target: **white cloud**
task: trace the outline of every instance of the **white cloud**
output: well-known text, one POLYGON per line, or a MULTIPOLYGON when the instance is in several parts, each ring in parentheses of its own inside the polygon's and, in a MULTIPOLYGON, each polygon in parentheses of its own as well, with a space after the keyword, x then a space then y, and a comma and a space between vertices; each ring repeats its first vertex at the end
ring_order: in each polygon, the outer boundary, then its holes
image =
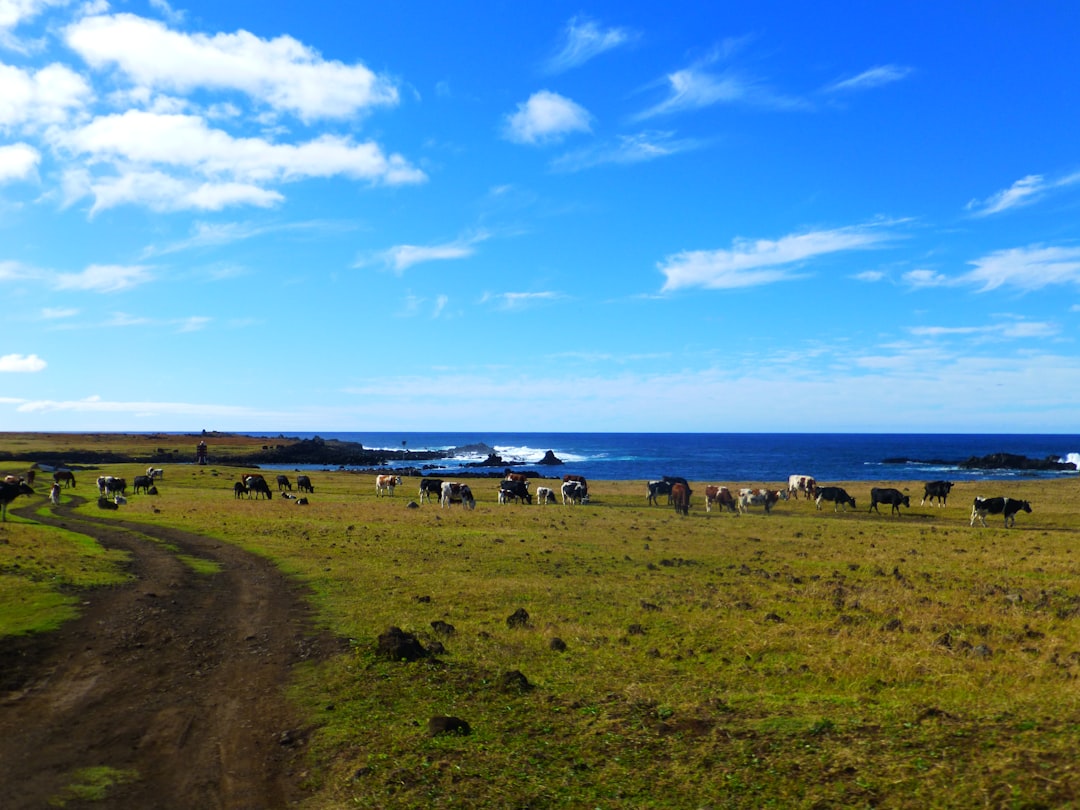
POLYGON ((52 124, 65 123, 89 101, 93 95, 90 87, 81 76, 61 64, 51 64, 33 73, 0 62, 0 129, 11 128, 37 129, 52 124))
MULTIPOLYGON (((482 231, 475 234, 446 243, 428 246, 408 245, 398 245, 380 252, 374 256, 373 261, 381 264, 399 274, 417 264, 435 261, 455 260, 469 257, 475 253, 476 245, 490 238, 489 232, 482 231)), ((353 266, 363 266, 370 264, 372 260, 360 260, 353 266)))
POLYGON ((547 63, 546 70, 551 73, 558 73, 578 66, 604 52, 628 43, 636 37, 625 28, 601 28, 595 21, 575 16, 568 23, 564 32, 562 45, 558 52, 547 63))
POLYGON ((79 313, 79 310, 74 308, 63 308, 45 307, 41 313, 41 317, 46 320, 55 320, 73 317, 79 313))
POLYGON ((144 266, 102 265, 93 264, 80 273, 72 274, 60 274, 55 277, 54 286, 62 290, 80 290, 98 292, 116 292, 128 289, 151 280, 149 268, 144 266))
POLYGON ((872 283, 883 281, 886 277, 885 273, 881 271, 871 270, 863 271, 852 276, 856 280, 872 283))
POLYGON ((927 269, 918 269, 907 272, 903 276, 903 280, 911 286, 919 288, 944 286, 955 283, 946 276, 935 271, 927 269))
POLYGON ((857 226, 792 234, 776 240, 758 240, 736 239, 731 249, 683 251, 666 258, 657 266, 667 279, 661 291, 667 292, 689 287, 700 287, 708 289, 729 289, 755 286, 787 280, 797 277, 791 268, 811 259, 840 252, 873 248, 891 239, 892 234, 879 225, 871 226, 857 226))
POLYGON ((826 87, 824 92, 847 92, 871 89, 902 80, 911 74, 912 70, 908 67, 889 64, 874 67, 852 77, 838 81, 826 87))
POLYGON ((519 104, 516 112, 505 117, 504 137, 512 142, 524 144, 541 144, 559 141, 572 132, 590 132, 590 115, 584 108, 571 100, 551 91, 543 90, 533 94, 527 101, 519 104))
POLYGON ((231 34, 187 34, 171 30, 164 23, 128 14, 84 18, 65 29, 67 44, 95 68, 104 69, 114 66, 139 87, 185 93, 199 88, 240 91, 274 109, 293 113, 305 121, 351 117, 372 107, 398 104, 399 95, 393 83, 362 65, 324 60, 318 52, 287 35, 266 41, 244 30, 231 34))
POLYGON ((699 148, 702 142, 692 139, 677 139, 671 131, 647 131, 632 135, 618 136, 615 142, 568 153, 557 158, 552 163, 552 168, 559 171, 573 172, 606 164, 631 164, 644 162, 699 148))
POLYGON ((127 413, 142 416, 161 416, 168 415, 234 418, 245 420, 255 417, 271 417, 272 411, 261 412, 245 407, 213 404, 147 401, 108 401, 96 394, 79 400, 45 400, 21 401, 16 410, 21 413, 67 412, 72 413, 127 413))
POLYGON ((27 178, 34 174, 40 161, 40 153, 33 147, 25 143, 17 143, 6 146, 0 146, 0 183, 27 178))
POLYGON ((982 293, 1007 285, 1025 291, 1031 291, 1058 284, 1080 284, 1080 248, 1033 246, 998 251, 971 262, 975 269, 961 276, 958 281, 982 285, 982 293))
POLYGON ((743 79, 734 74, 718 75, 692 67, 668 74, 666 81, 668 88, 668 95, 663 101, 639 114, 637 120, 710 106, 722 102, 734 102, 745 98, 750 94, 751 86, 743 79))
POLYGON ((542 292, 523 292, 485 293, 481 299, 481 303, 492 303, 500 309, 507 310, 521 309, 536 303, 548 302, 562 298, 562 294, 550 291, 542 292))
POLYGON ((35 354, 27 355, 9 354, 0 356, 0 372, 20 373, 37 372, 44 370, 48 364, 35 354))
POLYGON ((1060 327, 1052 323, 1019 319, 1014 319, 1005 322, 979 327, 972 326, 962 327, 928 326, 912 327, 908 330, 912 335, 931 338, 961 336, 966 337, 973 337, 983 340, 992 339, 996 340, 1005 339, 1015 340, 1024 339, 1042 340, 1060 334, 1060 327))
POLYGON ((1044 176, 1037 174, 1028 175, 1014 182, 1009 188, 998 192, 983 200, 971 200, 966 207, 975 216, 988 216, 1033 203, 1055 189, 1069 186, 1080 182, 1080 172, 1055 180, 1047 180, 1044 176))

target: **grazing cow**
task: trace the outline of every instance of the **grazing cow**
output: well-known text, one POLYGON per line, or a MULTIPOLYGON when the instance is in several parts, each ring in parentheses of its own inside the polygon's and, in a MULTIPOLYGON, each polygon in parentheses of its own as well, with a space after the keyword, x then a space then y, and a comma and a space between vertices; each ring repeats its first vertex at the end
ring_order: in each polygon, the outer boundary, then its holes
POLYGON ((816 497, 816 493, 817 487, 815 479, 810 475, 789 475, 788 493, 789 497, 798 498, 800 491, 808 500, 816 497))
POLYGON ((296 489, 300 492, 306 492, 312 494, 315 492, 312 484, 308 475, 304 474, 299 474, 296 479, 296 489))
POLYGON ((523 473, 517 473, 507 470, 504 477, 504 480, 513 481, 517 481, 528 482, 528 476, 523 473))
POLYGON ((163 468, 148 467, 145 474, 153 480, 163 480, 163 468))
POLYGON ((75 478, 73 474, 70 470, 58 470, 53 473, 53 479, 55 483, 61 483, 63 486, 75 488, 75 478))
POLYGON ((107 481, 113 477, 111 476, 99 476, 96 481, 99 492, 99 496, 104 496, 106 492, 106 487, 107 481))
POLYGON ((869 511, 874 511, 880 513, 877 507, 879 503, 883 504, 887 504, 891 506, 890 515, 894 512, 898 515, 901 514, 899 506, 910 507, 910 501, 909 496, 902 494, 899 490, 892 488, 878 488, 876 487, 871 489, 871 505, 869 511))
POLYGON ((255 492, 255 499, 259 499, 260 495, 264 496, 267 500, 272 499, 272 492, 264 477, 260 475, 250 475, 244 478, 244 483, 249 494, 255 492))
POLYGON ((738 513, 736 500, 728 488, 723 486, 708 485, 705 490, 706 508, 706 512, 711 512, 711 508, 715 504, 721 508, 731 512, 738 513))
POLYGON ((781 499, 787 499, 787 490, 769 490, 761 488, 757 489, 740 488, 738 505, 741 512, 747 512, 750 506, 764 506, 765 512, 770 513, 774 505, 781 499))
POLYGON ((529 491, 527 481, 513 480, 503 480, 500 484, 500 503, 505 503, 511 500, 518 500, 523 504, 527 503, 532 505, 532 497, 529 491))
POLYGON ((537 488, 536 494, 537 504, 542 505, 555 503, 555 492, 549 487, 541 486, 537 488))
POLYGON ((421 503, 426 501, 430 502, 433 494, 437 500, 440 496, 443 482, 441 479, 421 479, 419 489, 419 499, 421 503))
POLYGON ((970 525, 974 526, 975 520, 979 519, 983 527, 987 526, 985 520, 986 515, 992 515, 1003 514, 1006 529, 1015 525, 1015 516, 1020 510, 1031 514, 1032 510, 1029 501, 1003 497, 997 497, 984 499, 976 497, 973 503, 970 525))
MULTIPOLYGON (((6 513, 7 505, 20 495, 31 495, 35 494, 33 489, 26 483, 22 481, 15 483, 10 483, 6 482, 0 484, 0 519, 6 521, 6 513)), ((57 482, 53 485, 58 487, 57 482)))
POLYGON ((59 505, 61 488, 55 481, 51 486, 50 491, 50 502, 54 505, 59 505))
POLYGON ((672 485, 665 481, 650 481, 647 483, 648 505, 659 504, 659 496, 666 495, 670 498, 672 485))
POLYGON ((562 477, 563 483, 568 482, 576 482, 582 485, 584 495, 588 495, 588 483, 585 477, 581 475, 571 474, 567 474, 562 477))
POLYGON ((149 489, 152 485, 152 478, 145 475, 137 475, 133 480, 133 493, 137 495, 140 489, 141 489, 148 494, 149 489))
POLYGON ((377 475, 375 485, 376 495, 381 496, 385 491, 391 496, 393 496, 395 486, 403 484, 400 476, 392 475, 377 475))
POLYGON ((579 505, 587 501, 587 495, 585 487, 578 481, 571 480, 562 483, 561 488, 562 505, 579 505))
POLYGON ((460 502, 464 508, 471 509, 475 509, 475 501, 469 485, 455 482, 443 482, 441 492, 440 504, 442 508, 448 508, 454 503, 460 502))
POLYGON ((841 505, 845 513, 849 503, 853 509, 856 508, 855 499, 848 494, 843 488, 831 486, 817 487, 816 506, 819 511, 822 507, 822 501, 834 502, 834 513, 841 505))
POLYGON ((234 498, 241 498, 249 495, 247 488, 242 481, 234 482, 234 498))
POLYGON ((933 506, 935 497, 938 501, 938 505, 944 507, 953 484, 952 482, 941 480, 925 483, 923 498, 919 505, 923 506, 928 499, 933 506))
POLYGON ((292 492, 292 484, 286 475, 278 474, 276 478, 277 487, 279 492, 287 490, 292 492))
POLYGON ((105 491, 106 495, 126 495, 127 483, 126 478, 107 476, 105 483, 105 491))
POLYGON ((682 483, 676 483, 672 485, 671 498, 676 513, 688 515, 690 502, 690 496, 691 492, 688 486, 682 483))

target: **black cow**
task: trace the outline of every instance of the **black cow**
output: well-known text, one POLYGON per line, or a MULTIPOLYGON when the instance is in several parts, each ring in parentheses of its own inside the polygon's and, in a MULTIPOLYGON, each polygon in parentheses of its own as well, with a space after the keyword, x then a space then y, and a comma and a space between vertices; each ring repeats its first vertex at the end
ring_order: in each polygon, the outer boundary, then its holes
POLYGON ((140 490, 141 489, 149 495, 149 489, 153 484, 153 480, 150 476, 144 475, 137 475, 133 480, 133 493, 137 495, 140 490))
POLYGON ((853 509, 856 507, 855 499, 848 494, 843 488, 831 486, 817 487, 816 507, 820 510, 823 501, 834 502, 834 513, 841 505, 845 512, 849 503, 853 509))
POLYGON ((869 511, 874 511, 880 513, 877 507, 878 503, 891 505, 890 515, 894 512, 899 515, 900 513, 900 506, 910 507, 910 501, 909 496, 903 495, 899 490, 892 488, 875 488, 871 489, 871 505, 869 511))
POLYGON ((984 499, 976 497, 973 503, 970 525, 973 526, 977 517, 983 526, 986 527, 985 518, 987 514, 993 515, 1002 514, 1006 528, 1013 526, 1015 522, 1015 516, 1020 510, 1031 514, 1032 510, 1029 501, 1002 497, 984 499))
POLYGON ((117 495, 126 496, 127 482, 125 478, 113 477, 106 477, 104 483, 106 495, 117 495))
POLYGON ((296 486, 297 491, 312 493, 313 495, 314 490, 310 480, 309 476, 305 474, 297 475, 296 486))
POLYGON ((426 500, 430 503, 432 495, 437 499, 441 498, 442 480, 440 479, 421 478, 419 489, 419 499, 422 504, 426 500))
POLYGON ((257 476, 249 476, 245 478, 244 483, 249 493, 255 493, 255 498, 258 499, 260 495, 264 496, 267 500, 272 499, 272 493, 265 479, 261 475, 257 476))
POLYGON ((24 481, 20 481, 16 483, 0 483, 0 518, 6 522, 6 511, 7 505, 20 495, 31 495, 35 494, 34 490, 24 481))
POLYGON ((648 505, 659 504, 659 495, 668 495, 670 501, 671 489, 671 484, 664 481, 650 481, 647 483, 648 505))
POLYGON ((938 501, 938 505, 944 507, 946 503, 949 493, 954 484, 948 481, 939 480, 937 481, 925 482, 923 499, 920 503, 921 507, 928 499, 933 506, 935 497, 938 501))
POLYGON ((292 491, 292 485, 289 479, 286 475, 280 474, 276 476, 276 481, 279 492, 285 490, 292 491))
POLYGON ((517 499, 522 503, 532 504, 532 497, 529 491, 527 482, 516 480, 503 480, 500 484, 500 489, 499 498, 500 502, 506 502, 511 499, 517 499))
POLYGON ((234 482, 234 498, 241 498, 249 494, 246 486, 242 481, 234 482))

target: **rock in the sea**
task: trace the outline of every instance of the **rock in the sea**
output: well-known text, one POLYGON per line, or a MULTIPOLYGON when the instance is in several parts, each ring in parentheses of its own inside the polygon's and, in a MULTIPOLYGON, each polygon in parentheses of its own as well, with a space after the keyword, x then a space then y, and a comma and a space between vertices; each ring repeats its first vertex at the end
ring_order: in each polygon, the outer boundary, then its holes
POLYGON ((562 465, 564 462, 556 457, 552 450, 547 450, 542 460, 537 463, 543 465, 562 465))

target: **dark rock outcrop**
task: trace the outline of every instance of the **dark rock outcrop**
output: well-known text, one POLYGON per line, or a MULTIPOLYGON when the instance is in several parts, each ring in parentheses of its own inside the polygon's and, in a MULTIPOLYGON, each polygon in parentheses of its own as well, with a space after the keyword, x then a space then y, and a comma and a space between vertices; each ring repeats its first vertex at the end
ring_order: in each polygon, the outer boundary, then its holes
POLYGON ((543 458, 537 463, 540 465, 548 465, 552 466, 557 465, 562 465, 564 462, 556 457, 552 450, 548 450, 543 458))

